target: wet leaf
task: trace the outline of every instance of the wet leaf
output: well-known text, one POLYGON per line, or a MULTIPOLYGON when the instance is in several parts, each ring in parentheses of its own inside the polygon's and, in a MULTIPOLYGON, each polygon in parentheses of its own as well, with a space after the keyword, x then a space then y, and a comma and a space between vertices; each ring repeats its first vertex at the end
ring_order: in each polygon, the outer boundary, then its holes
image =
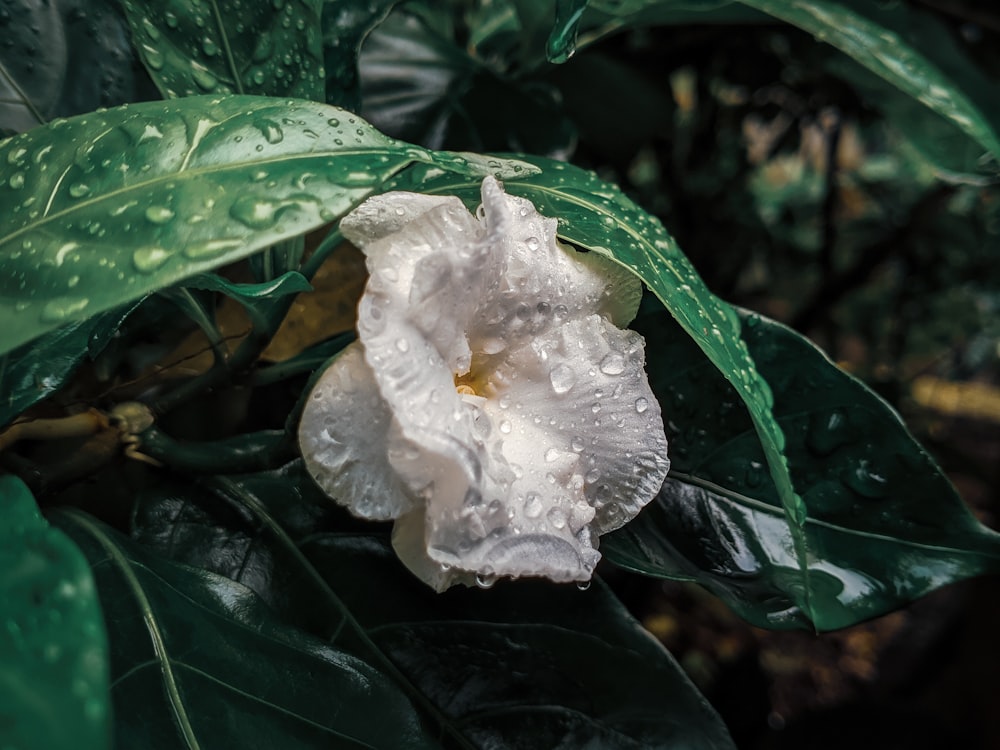
POLYGON ((859 381, 840 370, 810 342, 784 326, 751 313, 742 313, 744 337, 759 369, 775 391, 774 415, 787 438, 785 449, 793 480, 809 510, 804 528, 809 550, 810 610, 806 610, 791 534, 749 417, 732 387, 699 356, 695 346, 675 323, 662 314, 643 316, 634 326, 646 336, 649 380, 663 407, 673 467, 658 498, 628 526, 602 539, 602 551, 611 562, 650 575, 698 582, 727 601, 741 616, 761 627, 836 629, 891 611, 942 585, 983 573, 1000 571, 1000 536, 977 522, 925 450, 915 441, 893 409, 859 381))
MULTIPOLYGON (((712 294, 660 222, 626 197, 618 188, 577 167, 536 157, 528 161, 544 171, 506 184, 507 192, 530 199, 543 215, 559 218, 558 236, 578 246, 608 256, 633 271, 654 292, 701 351, 696 360, 716 369, 729 381, 748 408, 759 443, 763 448, 767 469, 775 484, 780 502, 790 522, 791 541, 804 576, 808 549, 800 528, 806 519, 806 506, 794 489, 783 452, 785 436, 772 414, 773 398, 768 382, 760 376, 741 336, 739 319, 733 308, 712 294)), ((428 177, 428 170, 416 168, 402 174, 390 186, 420 192, 460 195, 470 207, 478 204, 478 187, 449 175, 428 177)), ((802 581, 803 605, 808 612, 809 589, 802 581)))
POLYGON ((212 573, 172 563, 153 554, 80 511, 63 511, 56 515, 56 523, 79 544, 91 563, 104 608, 111 648, 112 696, 116 715, 116 745, 120 747, 164 748, 189 747, 262 747, 307 748, 338 746, 435 748, 440 746, 425 734, 411 705, 387 676, 364 661, 280 621, 249 588, 212 573))
POLYGON ((123 4, 135 45, 147 70, 165 97, 170 98, 203 94, 255 94, 298 97, 320 101, 324 98, 323 44, 320 29, 320 16, 323 0, 283 0, 249 3, 236 0, 126 0, 123 4))
POLYGON ((101 612, 88 563, 74 543, 43 519, 28 488, 16 476, 0 476, 0 622, 4 623, 4 635, 0 640, 0 733, 6 746, 50 750, 108 750, 111 746, 107 644, 101 612))
POLYGON ((66 0, 50 3, 39 3, 32 0, 3 0, 0 4, 0 109, 0 134, 21 132, 45 123, 53 117, 72 115, 129 101, 136 96, 136 82, 131 67, 133 53, 127 37, 124 19, 113 0, 66 0))
POLYGON ((31 406, 57 391, 70 380, 79 365, 86 359, 93 359, 102 351, 138 303, 111 310, 83 321, 74 322, 50 332, 37 340, 21 346, 0 357, 0 428, 5 425, 31 406))
POLYGON ((0 143, 0 158, 9 179, 0 184, 0 202, 13 208, 0 217, 0 318, 17 323, 0 328, 0 352, 8 350, 64 323, 83 319, 194 274, 213 269, 338 218, 372 192, 393 173, 415 159, 433 161, 445 169, 482 173, 529 168, 471 156, 436 154, 386 138, 352 114, 318 103, 238 96, 214 99, 196 97, 135 105, 56 122, 0 143))
MULTIPOLYGON (((582 747, 592 742, 604 748, 673 747, 732 748, 725 729, 670 656, 633 620, 601 581, 586 590, 529 581, 502 583, 490 591, 469 590, 435 594, 400 565, 381 526, 350 520, 313 486, 298 462, 274 473, 206 480, 201 488, 180 485, 143 497, 137 512, 135 533, 142 542, 180 561, 210 569, 248 585, 268 601, 281 618, 387 671, 410 696, 428 724, 448 747, 582 747)), ((371 717, 384 715, 374 704, 366 710, 371 717)))

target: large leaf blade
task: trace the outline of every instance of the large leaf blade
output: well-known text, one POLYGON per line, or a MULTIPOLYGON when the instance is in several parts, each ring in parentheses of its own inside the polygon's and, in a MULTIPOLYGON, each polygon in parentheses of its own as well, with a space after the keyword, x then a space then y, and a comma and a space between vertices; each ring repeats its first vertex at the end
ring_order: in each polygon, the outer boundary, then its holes
POLYGON ((6 351, 63 323, 84 318, 195 274, 221 266, 338 218, 413 159, 439 160, 444 168, 481 172, 489 166, 455 156, 441 157, 387 138, 350 113, 316 102, 237 96, 221 98, 196 97, 124 107, 55 123, 0 143, 0 159, 11 168, 7 180, 0 184, 0 204, 12 207, 0 219, 0 316, 12 323, 0 329, 0 351, 6 351))
POLYGON ((123 4, 137 49, 149 73, 165 97, 171 98, 204 94, 255 94, 297 97, 321 101, 324 93, 322 37, 319 30, 323 0, 277 0, 273 3, 245 3, 238 0, 170 0, 127 0, 123 4))
POLYGON ((206 480, 204 489, 180 486, 142 498, 135 518, 137 538, 170 556, 238 579, 257 590, 283 617, 322 638, 332 639, 368 661, 386 663, 428 718, 438 726, 449 747, 579 747, 596 738, 607 748, 669 747, 732 748, 727 732, 666 652, 635 623, 600 581, 587 590, 521 581, 487 591, 469 590, 437 595, 403 569, 389 545, 385 528, 347 519, 315 488, 298 462, 273 473, 206 480))
POLYGON ((318 747, 394 747, 434 748, 440 746, 424 733, 411 706, 386 677, 362 661, 278 621, 256 595, 244 586, 205 571, 179 566, 152 554, 81 512, 67 510, 56 515, 59 525, 76 540, 90 560, 104 603, 112 646, 113 697, 120 720, 116 724, 118 746, 154 748, 236 746, 307 748, 318 747))
POLYGON ((835 629, 890 611, 944 584, 1000 568, 1000 536, 977 523, 938 467, 907 431, 895 411, 860 382, 840 370, 807 340, 782 325, 750 313, 743 313, 744 336, 759 367, 776 393, 775 416, 788 438, 785 449, 791 472, 810 511, 803 529, 814 555, 810 560, 811 613, 801 611, 797 562, 775 487, 766 474, 751 422, 731 387, 696 356, 696 349, 679 328, 662 315, 641 317, 636 326, 647 338, 651 384, 666 412, 672 460, 671 474, 657 499, 630 525, 606 537, 601 549, 615 564, 651 575, 697 581, 722 597, 745 618, 762 627, 835 629))
POLYGON ((51 750, 107 750, 110 746, 110 710, 108 698, 107 639, 91 573, 83 555, 65 535, 45 523, 28 488, 18 479, 10 475, 0 477, 0 619, 5 623, 4 637, 0 639, 0 724, 4 745, 51 750))

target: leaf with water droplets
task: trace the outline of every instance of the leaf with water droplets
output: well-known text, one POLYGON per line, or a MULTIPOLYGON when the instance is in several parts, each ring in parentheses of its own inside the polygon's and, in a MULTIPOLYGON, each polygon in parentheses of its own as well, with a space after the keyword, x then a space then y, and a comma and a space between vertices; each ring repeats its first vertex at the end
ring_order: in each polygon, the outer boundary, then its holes
POLYGON ((290 0, 286 2, 247 2, 236 0, 126 0, 123 4, 135 45, 150 75, 166 98, 204 94, 253 94, 300 97, 320 101, 324 99, 323 42, 319 22, 324 0, 290 0))
MULTIPOLYGON (((565 240, 613 259, 633 271, 659 298, 701 350, 698 361, 705 357, 730 381, 748 408, 769 470, 790 523, 791 538, 803 577, 806 570, 807 546, 801 527, 806 517, 806 506, 794 489, 783 452, 784 436, 772 413, 773 399, 768 383, 760 376, 742 338, 738 317, 731 307, 712 294, 660 222, 629 199, 616 187, 575 166, 538 157, 524 159, 543 171, 506 183, 507 192, 530 199, 542 214, 559 219, 558 235, 565 240)), ((440 175, 418 166, 399 175, 391 184, 395 188, 417 192, 460 195, 471 207, 479 200, 471 190, 471 181, 450 175, 440 175)), ((669 406, 664 405, 664 419, 670 418, 669 406)), ((802 585, 808 608, 808 585, 802 585)))
POLYGON ((103 620, 88 562, 73 542, 44 520, 28 488, 16 476, 0 476, 0 622, 4 626, 0 643, 0 713, 4 746, 56 750, 105 750, 111 746, 109 700, 108 649, 103 620))
POLYGON ((102 351, 138 303, 114 309, 88 319, 74 322, 50 332, 39 339, 24 345, 0 357, 0 429, 31 406, 59 390, 72 376, 85 358, 94 358, 102 351))
POLYGON ((0 143, 0 162, 23 171, 23 183, 0 182, 0 205, 11 208, 0 215, 0 319, 17 322, 0 327, 0 353, 59 325, 91 316, 202 271, 212 270, 338 218, 414 159, 436 163, 440 169, 479 175, 488 170, 512 174, 532 169, 526 164, 452 154, 436 154, 386 138, 351 113, 316 102, 235 96, 218 98, 198 97, 128 106, 57 122, 0 143))
POLYGON ((1000 571, 1000 535, 978 524, 941 471, 908 432, 893 409, 859 381, 840 370, 813 345, 792 330, 752 313, 742 313, 744 339, 775 394, 775 416, 787 438, 785 449, 792 475, 809 511, 803 530, 810 548, 808 610, 786 520, 748 414, 732 386, 699 357, 695 345, 673 321, 660 313, 640 316, 635 325, 647 338, 647 367, 652 386, 665 412, 672 467, 661 494, 632 523, 602 540, 602 550, 611 562, 656 577, 698 581, 758 627, 836 629, 891 611, 940 586, 978 574, 1000 571))
MULTIPOLYGON (((488 593, 474 589, 437 595, 402 567, 383 528, 347 518, 312 483, 298 461, 277 471, 154 489, 138 499, 133 533, 144 545, 193 569, 207 569, 253 589, 289 627, 335 648, 342 648, 377 669, 391 664, 391 676, 441 746, 468 748, 579 748, 589 744, 612 750, 661 748, 733 749, 725 727, 667 652, 636 623, 607 586, 598 580, 584 593, 571 586, 556 587, 535 581, 498 582, 488 593)), ((373 726, 382 724, 389 713, 376 699, 356 709, 373 726)), ((295 671, 271 684, 272 693, 280 695, 305 678, 295 671)), ((121 690, 119 714, 143 699, 121 690)), ((396 737, 376 747, 414 747, 396 737)), ((331 688, 317 691, 329 707, 331 688)), ((215 746, 228 747, 237 743, 220 741, 215 746)), ((287 740, 269 744, 288 748, 287 740)), ((484 574, 483 585, 495 583, 484 574)))
MULTIPOLYGON (((109 632, 112 687, 102 694, 115 705, 115 746, 123 748, 180 748, 263 747, 297 750, 344 745, 356 747, 403 747, 425 750, 440 747, 427 734, 408 699, 383 670, 286 622, 312 603, 295 602, 293 616, 285 609, 272 609, 248 587, 203 569, 179 565, 160 557, 80 511, 68 510, 54 513, 54 523, 72 538, 92 564, 109 632)), ((68 724, 60 714, 44 725, 59 728, 68 724)), ((51 747, 34 741, 23 743, 22 747, 51 747)), ((72 742, 66 748, 86 747, 72 742)))

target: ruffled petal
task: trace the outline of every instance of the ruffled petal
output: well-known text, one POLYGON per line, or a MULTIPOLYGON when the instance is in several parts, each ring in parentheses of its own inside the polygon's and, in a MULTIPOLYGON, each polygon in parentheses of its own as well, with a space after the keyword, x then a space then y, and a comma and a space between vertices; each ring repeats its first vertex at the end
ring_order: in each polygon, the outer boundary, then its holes
POLYGON ((619 527, 629 520, 659 491, 668 470, 667 445, 659 406, 651 391, 644 370, 644 343, 639 333, 618 329, 597 314, 574 320, 509 352, 489 376, 484 409, 508 437, 502 450, 509 463, 523 468, 523 482, 548 490, 538 493, 544 504, 533 506, 574 527, 582 523, 586 513, 573 503, 582 499, 597 512, 589 528, 600 535, 619 527), (568 498, 554 504, 552 498, 568 498))
POLYGON ((505 194, 495 179, 487 178, 483 183, 481 212, 497 270, 486 286, 474 319, 469 325, 474 352, 490 356, 539 335, 569 319, 592 313, 603 315, 619 326, 627 325, 635 316, 641 296, 641 284, 630 272, 612 261, 595 253, 579 253, 556 240, 557 220, 540 216, 529 200, 505 194))
POLYGON ((328 367, 314 387, 307 401, 299 427, 298 439, 307 470, 324 492, 358 516, 374 520, 391 520, 415 507, 414 501, 390 466, 386 448, 393 421, 392 414, 378 391, 373 373, 365 361, 361 344, 355 341, 328 367))

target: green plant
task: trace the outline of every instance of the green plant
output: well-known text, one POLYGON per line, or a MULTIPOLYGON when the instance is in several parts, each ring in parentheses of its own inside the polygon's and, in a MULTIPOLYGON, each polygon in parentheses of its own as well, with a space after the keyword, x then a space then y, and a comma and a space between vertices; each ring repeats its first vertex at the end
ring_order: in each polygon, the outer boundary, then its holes
MULTIPOLYGON (((1000 122, 990 55, 958 44, 946 21, 916 4, 834 0, 637 0, 361 3, 342 0, 59 1, 0 1, 0 127, 12 135, 0 144, 0 441, 2 522, 0 736, 9 745, 41 748, 168 747, 733 747, 725 727, 666 651, 647 636, 603 580, 586 589, 525 580, 437 595, 400 566, 384 525, 351 518, 316 487, 303 468, 295 433, 310 385, 352 339, 345 326, 300 338, 288 327, 316 281, 347 254, 338 222, 367 198, 393 190, 459 198, 473 211, 487 175, 558 223, 560 240, 623 266, 649 290, 632 327, 645 336, 648 379, 663 411, 671 468, 660 492, 635 520, 601 540, 605 564, 654 577, 699 583, 761 627, 835 629, 883 614, 947 583, 1000 569, 1000 537, 975 520, 943 473, 888 403, 789 327, 715 297, 694 268, 703 268, 726 296, 793 300, 805 284, 816 292, 787 317, 838 346, 822 315, 852 293, 859 297, 840 325, 893 345, 891 360, 918 359, 926 342, 878 328, 878 320, 901 319, 910 286, 864 287, 878 264, 903 245, 913 266, 947 252, 946 272, 917 286, 951 285, 979 305, 995 296, 995 271, 976 271, 996 231, 1000 122), (716 28, 748 29, 758 69, 780 68, 785 86, 765 89, 724 55, 716 28), (642 43, 651 27, 670 35, 669 80, 651 79, 624 61, 662 53, 642 43), (739 134, 762 144, 763 157, 748 156, 739 134), (684 40, 707 33, 710 56, 684 40), (866 153, 851 162, 850 138, 866 153)), ((930 337, 997 335, 973 318, 930 337)))

